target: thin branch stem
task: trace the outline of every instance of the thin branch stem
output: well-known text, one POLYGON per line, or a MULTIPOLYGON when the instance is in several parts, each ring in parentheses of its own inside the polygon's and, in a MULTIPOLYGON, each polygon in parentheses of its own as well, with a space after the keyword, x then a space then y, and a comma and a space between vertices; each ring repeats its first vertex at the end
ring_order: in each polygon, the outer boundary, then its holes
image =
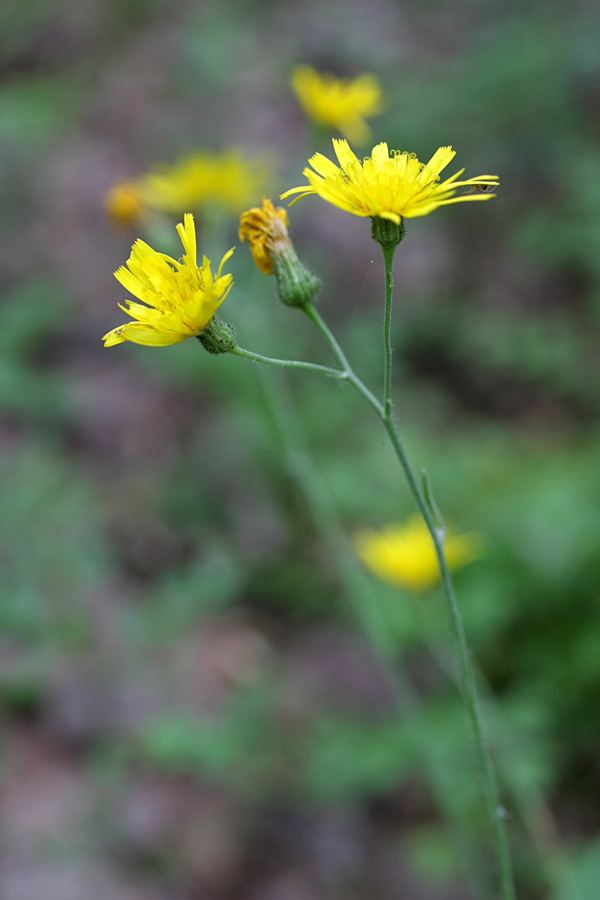
POLYGON ((500 802, 499 793, 490 751, 484 731, 474 678, 469 659, 469 650, 463 624, 443 546, 443 539, 424 496, 394 423, 391 418, 384 418, 383 423, 399 460, 414 499, 431 535, 434 545, 453 634, 459 659, 462 689, 472 730, 483 781, 485 801, 493 832, 503 900, 515 900, 515 893, 510 855, 505 823, 505 811, 500 802))
POLYGON ((354 372, 338 342, 314 306, 308 304, 303 310, 319 331, 326 341, 341 366, 344 376, 367 401, 372 407, 380 418, 384 416, 384 410, 382 405, 358 377, 354 372))
POLYGON ((286 360, 268 357, 237 346, 228 352, 230 353, 255 362, 286 368, 302 369, 312 371, 342 380, 346 380, 348 376, 345 371, 325 366, 304 361, 290 360, 286 360))

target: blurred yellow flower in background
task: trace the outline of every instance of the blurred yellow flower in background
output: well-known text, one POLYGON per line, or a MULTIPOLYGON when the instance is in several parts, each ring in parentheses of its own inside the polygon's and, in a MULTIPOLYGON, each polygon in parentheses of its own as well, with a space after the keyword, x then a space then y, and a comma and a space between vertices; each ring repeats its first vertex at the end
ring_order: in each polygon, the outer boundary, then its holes
POLYGON ((413 153, 390 151, 386 142, 379 143, 373 149, 371 157, 359 160, 350 148, 346 140, 333 139, 333 145, 340 167, 319 152, 308 160, 314 171, 307 167, 303 171, 310 184, 290 189, 281 195, 282 199, 298 194, 293 202, 315 193, 327 201, 343 210, 358 216, 385 218, 399 225, 402 218, 424 216, 441 206, 458 202, 487 200, 496 195, 480 190, 484 186, 497 186, 498 176, 482 175, 465 180, 458 180, 464 169, 440 183, 440 173, 452 160, 456 154, 451 147, 440 147, 426 164, 420 162, 413 153), (479 189, 475 192, 454 196, 457 188, 466 186, 479 189))
POLYGON ((107 214, 115 224, 125 226, 137 222, 143 215, 147 207, 144 197, 144 191, 140 182, 132 179, 116 182, 107 192, 104 199, 104 206, 107 214))
MULTIPOLYGON (((426 525, 420 516, 414 515, 403 525, 392 525, 377 531, 360 531, 354 536, 353 543, 356 554, 370 571, 378 577, 398 587, 417 592, 424 591, 438 584, 440 579, 437 559, 433 542, 426 525)), ((460 568, 480 555, 482 542, 477 534, 467 533, 455 536, 448 533, 444 544, 447 561, 451 571, 460 568)))
POLYGON ((291 246, 291 242, 287 232, 288 218, 286 210, 280 207, 275 208, 270 199, 264 197, 262 208, 255 207, 243 213, 240 219, 239 236, 242 242, 247 240, 256 266, 265 274, 273 274, 273 266, 272 253, 276 254, 291 246))
POLYGON ((185 251, 182 260, 178 261, 156 251, 142 240, 135 241, 126 267, 122 266, 114 275, 125 288, 145 305, 128 300, 120 307, 135 320, 112 330, 103 337, 105 348, 127 341, 150 346, 164 346, 174 344, 199 334, 208 324, 233 285, 231 274, 221 275, 223 264, 231 257, 233 250, 228 251, 221 261, 215 277, 212 273, 210 261, 204 256, 202 267, 198 267, 194 218, 188 213, 176 228, 185 251))
POLYGON ((197 208, 207 205, 221 206, 229 213, 236 216, 247 206, 261 196, 268 180, 271 168, 266 159, 249 161, 238 150, 230 150, 220 155, 208 151, 196 152, 183 157, 172 165, 160 164, 141 178, 148 204, 156 209, 180 214, 184 209, 197 208))
POLYGON ((353 79, 339 79, 329 74, 320 74, 306 64, 294 68, 291 77, 291 84, 298 100, 308 118, 319 125, 337 130, 348 139, 356 143, 363 143, 368 139, 371 132, 363 117, 376 115, 382 111, 382 96, 379 82, 374 75, 364 74, 353 79))

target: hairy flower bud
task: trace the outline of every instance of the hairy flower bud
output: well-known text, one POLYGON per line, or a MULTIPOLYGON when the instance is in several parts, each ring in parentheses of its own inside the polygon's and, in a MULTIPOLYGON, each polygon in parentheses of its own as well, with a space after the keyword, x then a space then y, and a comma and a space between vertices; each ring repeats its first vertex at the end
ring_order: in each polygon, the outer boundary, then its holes
POLYGON ((217 355, 230 352, 237 346, 232 327, 214 316, 207 326, 197 335, 197 339, 210 354, 217 355))

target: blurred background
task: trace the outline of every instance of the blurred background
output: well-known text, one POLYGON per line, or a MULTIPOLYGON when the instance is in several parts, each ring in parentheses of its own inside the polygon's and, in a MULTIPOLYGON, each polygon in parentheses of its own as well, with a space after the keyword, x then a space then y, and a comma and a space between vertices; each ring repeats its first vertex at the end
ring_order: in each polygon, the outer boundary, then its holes
MULTIPOLYGON (((598 397, 600 298, 600 16, 594 4, 348 0, 344 3, 186 0, 5 0, 0 7, 0 336, 0 642, 1 776, 0 895, 7 900, 459 900, 492 896, 493 862, 470 739, 457 687, 445 608, 439 590, 416 594, 378 581, 352 556, 351 537, 358 530, 407 520, 413 507, 381 428, 356 394, 307 372, 287 377, 229 356, 210 357, 193 341, 158 350, 128 344, 104 350, 100 336, 123 321, 123 291, 113 277, 138 235, 177 257, 173 226, 184 212, 118 228, 105 213, 105 197, 113 185, 192 150, 238 151, 251 160, 267 158, 264 193, 273 196, 304 181, 300 171, 316 149, 331 155, 330 134, 314 134, 289 87, 290 71, 300 62, 349 78, 366 71, 378 76, 387 101, 364 154, 380 139, 427 160, 440 145, 452 144, 467 175, 498 174, 502 185, 494 201, 454 206, 410 222, 397 256, 394 325, 396 411, 415 465, 427 466, 439 505, 452 529, 480 534, 483 554, 456 575, 457 592, 479 672, 484 712, 504 798, 520 899, 597 900, 600 877, 600 573, 598 397), (400 686, 394 693, 358 621, 361 608, 392 649, 400 686)), ((383 269, 367 223, 311 197, 290 209, 291 231, 299 253, 323 279, 319 307, 368 385, 380 391, 383 269)), ((244 345, 264 354, 331 363, 327 350, 300 313, 278 305, 272 280, 259 273, 237 235, 237 215, 207 208, 196 212, 201 248, 214 262, 237 243, 229 268, 237 282, 222 311, 244 345)))

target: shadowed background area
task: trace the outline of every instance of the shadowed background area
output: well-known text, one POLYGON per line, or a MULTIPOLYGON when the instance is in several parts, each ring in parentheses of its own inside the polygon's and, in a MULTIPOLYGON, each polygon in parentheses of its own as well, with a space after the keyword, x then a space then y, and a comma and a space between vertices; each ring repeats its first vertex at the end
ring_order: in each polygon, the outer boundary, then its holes
MULTIPOLYGON (((412 504, 376 419, 352 391, 311 373, 280 374, 228 356, 211 357, 193 340, 160 350, 126 344, 104 350, 100 336, 125 321, 123 290, 113 277, 138 236, 177 257, 174 226, 187 210, 116 228, 104 209, 109 188, 191 151, 238 152, 265 165, 266 196, 303 184, 302 168, 316 150, 331 156, 330 134, 311 128, 290 89, 290 72, 299 63, 349 78, 368 71, 379 78, 386 101, 359 156, 380 140, 427 160, 441 144, 458 150, 449 170, 500 175, 496 199, 450 207, 410 222, 395 260, 394 379, 395 410, 416 467, 426 466, 446 520, 455 532, 477 532, 482 555, 456 574, 457 592, 479 672, 483 706, 504 797, 520 900, 596 900, 600 873, 600 556, 598 448, 598 327, 600 320, 600 15, 590 2, 527 4, 378 0, 322 3, 125 0, 5 0, 0 7, 0 535, 1 895, 4 900, 317 900, 461 900, 489 896, 493 864, 442 598, 438 589, 418 593, 376 580, 351 553, 356 531, 408 520, 412 504), (401 688, 394 694, 357 622, 356 603, 366 606, 392 648, 401 688)), ((288 211, 295 248, 323 281, 318 306, 370 387, 380 393, 383 266, 368 223, 311 196, 288 211)), ((235 286, 221 309, 244 346, 268 355, 332 364, 326 348, 299 312, 279 305, 273 279, 259 273, 237 235, 237 215, 210 208, 196 211, 200 251, 217 263, 232 245, 235 286)))

